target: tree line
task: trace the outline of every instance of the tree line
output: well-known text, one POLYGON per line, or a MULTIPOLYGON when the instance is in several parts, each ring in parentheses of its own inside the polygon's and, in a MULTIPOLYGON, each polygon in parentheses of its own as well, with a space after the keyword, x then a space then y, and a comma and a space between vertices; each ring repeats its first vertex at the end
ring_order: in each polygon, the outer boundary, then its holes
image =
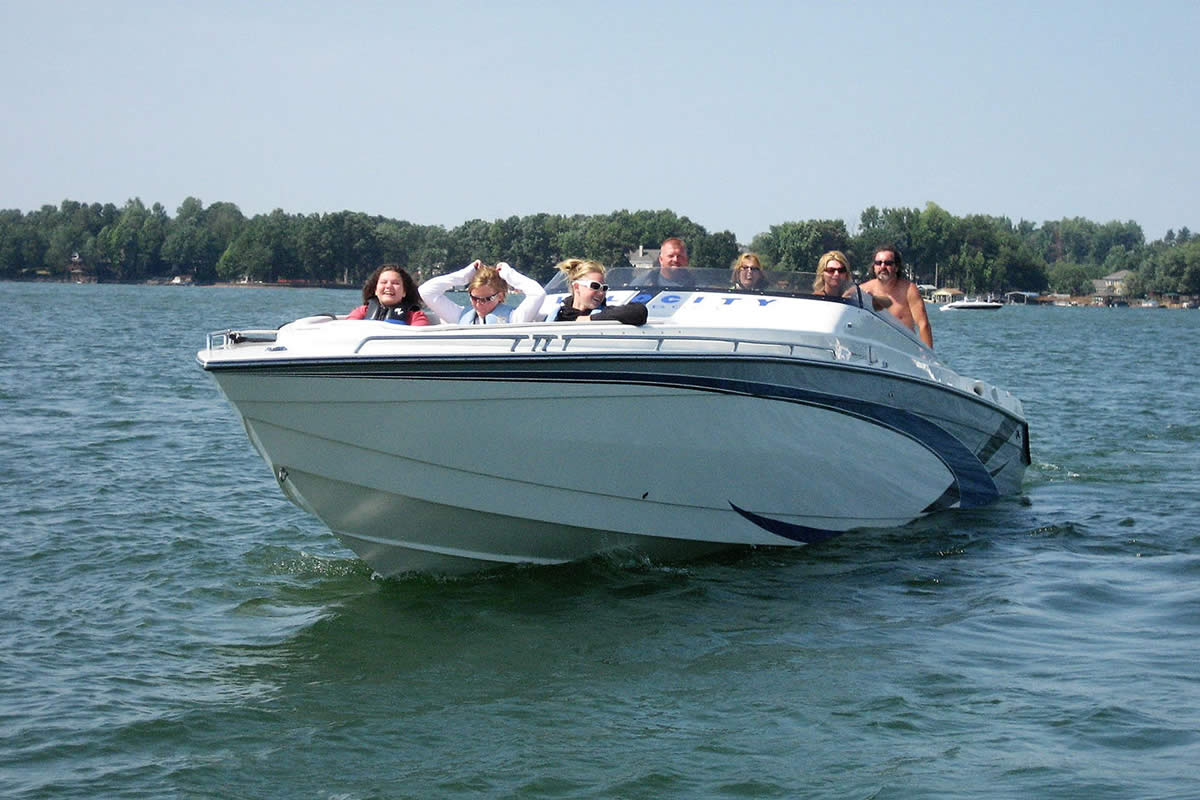
MULTIPOLYGON (((75 267, 106 281, 143 281, 189 275, 197 284, 225 281, 298 282, 356 286, 380 263, 397 263, 421 280, 479 259, 506 262, 544 283, 561 259, 578 255, 612 266, 628 266, 627 253, 641 246, 653 248, 672 235, 687 241, 693 267, 728 268, 743 249, 730 231, 713 232, 669 210, 616 211, 608 214, 567 216, 545 213, 489 221, 474 219, 450 229, 350 211, 302 215, 277 210, 247 218, 234 203, 216 202, 206 207, 198 198, 188 197, 172 217, 159 202, 148 207, 137 197, 118 206, 67 200, 32 211, 0 210, 0 279, 67 279, 75 267)), ((1185 227, 1147 244, 1141 227, 1133 221, 1098 223, 1080 217, 1037 223, 977 214, 957 217, 931 202, 924 209, 871 207, 863 211, 854 233, 840 219, 782 222, 755 236, 749 246, 769 269, 811 271, 824 251, 843 250, 861 277, 877 245, 890 242, 902 250, 909 276, 920 283, 958 287, 971 294, 1050 290, 1076 295, 1091 293, 1091 280, 1128 268, 1135 274, 1125 283, 1134 293, 1200 293, 1200 240, 1185 227)))

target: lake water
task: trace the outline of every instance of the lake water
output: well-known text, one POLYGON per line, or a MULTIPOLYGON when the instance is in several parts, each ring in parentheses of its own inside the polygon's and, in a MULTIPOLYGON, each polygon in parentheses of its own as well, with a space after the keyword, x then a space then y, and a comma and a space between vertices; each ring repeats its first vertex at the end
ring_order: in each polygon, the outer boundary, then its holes
POLYGON ((1101 798, 1200 797, 1200 401, 1200 313, 1174 310, 1025 308, 931 314, 938 351, 962 373, 991 380, 1024 398, 1034 455, 1022 495, 982 510, 938 515, 902 529, 855 532, 810 549, 748 551, 679 566, 609 558, 555 568, 520 568, 463 580, 378 580, 318 523, 285 500, 214 384, 193 360, 208 331, 228 327, 272 327, 307 313, 347 311, 357 303, 354 291, 0 284, 0 769, 0 796, 8 798, 793 798, 1101 798))

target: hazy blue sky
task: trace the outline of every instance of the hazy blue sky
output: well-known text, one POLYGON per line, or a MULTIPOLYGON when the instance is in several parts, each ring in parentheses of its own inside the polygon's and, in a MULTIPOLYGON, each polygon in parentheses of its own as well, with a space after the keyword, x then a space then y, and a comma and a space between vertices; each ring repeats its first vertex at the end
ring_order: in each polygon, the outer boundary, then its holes
POLYGON ((0 0, 0 207, 27 210, 63 201, 164 203, 172 215, 185 196, 236 203, 248 216, 278 207, 292 214, 348 209, 442 226, 544 211, 564 214, 669 208, 715 231, 731 229, 742 243, 780 221, 841 218, 854 228, 863 208, 939 204, 955 215, 985 213, 1038 222, 1070 216, 1140 222, 1149 240, 1184 226, 1200 231, 1200 58, 1200 2, 624 2, 232 2, 0 0))

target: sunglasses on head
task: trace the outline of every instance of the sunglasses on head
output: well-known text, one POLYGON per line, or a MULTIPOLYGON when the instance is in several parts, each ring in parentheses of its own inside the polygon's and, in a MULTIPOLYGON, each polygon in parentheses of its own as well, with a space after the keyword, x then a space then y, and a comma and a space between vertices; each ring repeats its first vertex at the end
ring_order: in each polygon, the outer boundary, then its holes
POLYGON ((593 291, 600 291, 607 292, 610 287, 606 284, 595 281, 585 281, 577 280, 573 283, 580 288, 589 289, 593 291))

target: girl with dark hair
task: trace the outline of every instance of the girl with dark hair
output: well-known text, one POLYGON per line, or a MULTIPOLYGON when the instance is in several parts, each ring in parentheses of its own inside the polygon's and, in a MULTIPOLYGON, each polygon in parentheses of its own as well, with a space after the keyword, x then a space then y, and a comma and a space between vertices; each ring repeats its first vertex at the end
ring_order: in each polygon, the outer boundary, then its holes
POLYGON ((385 320, 391 322, 416 326, 429 325, 428 319, 420 307, 421 299, 414 281, 405 270, 395 264, 385 264, 376 269, 365 281, 362 292, 364 304, 350 312, 347 319, 385 320))

